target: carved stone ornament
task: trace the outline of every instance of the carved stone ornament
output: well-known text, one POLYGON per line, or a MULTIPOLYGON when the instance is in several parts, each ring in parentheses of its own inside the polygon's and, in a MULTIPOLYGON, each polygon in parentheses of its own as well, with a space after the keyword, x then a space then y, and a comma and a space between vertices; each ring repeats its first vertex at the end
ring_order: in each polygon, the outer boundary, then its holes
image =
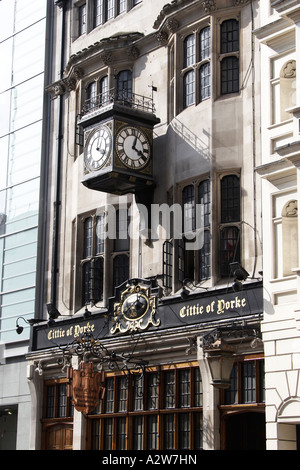
POLYGON ((105 52, 101 54, 100 57, 104 65, 108 65, 111 64, 112 60, 113 60, 113 56, 111 52, 105 52))
POLYGON ((285 217, 297 217, 298 215, 298 213, 297 200, 292 200, 285 204, 285 205, 282 211, 282 216, 285 217))
POLYGON ((179 24, 177 20, 170 18, 169 18, 166 23, 167 29, 168 29, 170 33, 174 33, 178 30, 179 24))
POLYGON ((296 62, 295 60, 291 60, 286 63, 282 70, 282 74, 283 78, 292 78, 296 77, 296 62))
POLYGON ((216 10, 216 4, 215 0, 204 0, 206 1, 202 1, 202 5, 206 13, 211 13, 211 12, 216 10))
POLYGON ((157 32, 155 36, 159 44, 162 45, 166 44, 168 39, 168 36, 166 32, 157 32))
POLYGON ((47 89, 52 96, 53 99, 56 99, 58 96, 62 95, 66 92, 66 88, 64 82, 62 81, 58 81, 60 82, 56 82, 49 86, 47 89))
POLYGON ((236 6, 245 5, 250 2, 248 1, 250 0, 235 0, 235 4, 236 6))
POLYGON ((139 49, 135 46, 134 46, 127 48, 127 55, 132 58, 135 59, 137 59, 139 57, 140 53, 139 49))

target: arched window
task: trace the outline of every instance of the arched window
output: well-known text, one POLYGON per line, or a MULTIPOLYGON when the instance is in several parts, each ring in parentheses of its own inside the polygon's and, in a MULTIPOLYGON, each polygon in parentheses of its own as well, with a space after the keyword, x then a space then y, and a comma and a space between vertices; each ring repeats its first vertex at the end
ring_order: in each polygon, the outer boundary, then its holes
POLYGON ((108 100, 108 76, 104 76, 100 81, 99 85, 100 89, 99 88, 100 96, 100 103, 102 106, 106 104, 108 100))
POLYGON ((189 70, 184 76, 184 85, 183 83, 184 89, 184 106, 185 108, 195 103, 195 73, 193 70, 189 70))
POLYGON ((96 100, 97 102, 97 83, 96 81, 92 81, 88 86, 86 90, 86 107, 89 111, 95 109, 96 105, 97 105, 96 100))
POLYGON ((195 38, 194 34, 192 34, 185 38, 184 43, 184 67, 188 67, 194 64, 196 59, 195 54, 195 38))
POLYGON ((229 57, 225 57, 221 62, 221 94, 227 94, 237 92, 239 91, 239 59, 233 55, 229 57))
POLYGON ((222 225, 220 236, 220 269, 221 277, 228 277, 230 274, 230 268, 229 264, 233 262, 240 262, 240 229, 239 225, 241 216, 240 213, 240 178, 236 175, 225 175, 221 181, 221 191, 220 195, 221 199, 221 216, 220 221, 222 225))
POLYGON ((119 73, 117 77, 117 85, 118 99, 128 99, 132 98, 132 72, 129 70, 124 70, 119 73))
POLYGON ((220 39, 220 48, 221 54, 226 55, 221 60, 221 94, 227 94, 237 92, 239 91, 239 59, 238 55, 239 49, 239 22, 233 18, 225 21, 221 24, 220 39))

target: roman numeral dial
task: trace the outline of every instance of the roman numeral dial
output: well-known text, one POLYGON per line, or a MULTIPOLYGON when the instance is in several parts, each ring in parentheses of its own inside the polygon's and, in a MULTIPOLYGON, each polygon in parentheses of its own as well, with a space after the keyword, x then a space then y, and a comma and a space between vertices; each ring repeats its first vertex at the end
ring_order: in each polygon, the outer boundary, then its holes
POLYGON ((112 138, 110 130, 107 126, 104 125, 100 127, 95 129, 90 135, 87 142, 86 149, 84 156, 85 166, 90 171, 96 171, 102 168, 106 163, 109 157, 111 152, 112 142, 112 138))
POLYGON ((150 142, 146 134, 140 129, 136 127, 130 126, 123 126, 118 132, 116 138, 116 152, 121 162, 128 168, 132 170, 138 170, 142 169, 147 166, 150 160, 151 154, 151 149, 150 142))

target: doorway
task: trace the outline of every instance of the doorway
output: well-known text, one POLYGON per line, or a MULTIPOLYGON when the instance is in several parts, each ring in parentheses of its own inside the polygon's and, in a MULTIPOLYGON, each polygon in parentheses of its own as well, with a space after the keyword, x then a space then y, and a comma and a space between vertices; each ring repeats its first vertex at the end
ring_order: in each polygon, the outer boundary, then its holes
POLYGON ((257 412, 252 412, 241 412, 228 414, 224 416, 223 428, 224 432, 223 446, 224 450, 265 450, 266 446, 265 417, 265 413, 257 412))
POLYGON ((45 441, 44 450, 72 450, 73 436, 73 426, 70 424, 55 424, 57 425, 49 426, 45 431, 45 441))

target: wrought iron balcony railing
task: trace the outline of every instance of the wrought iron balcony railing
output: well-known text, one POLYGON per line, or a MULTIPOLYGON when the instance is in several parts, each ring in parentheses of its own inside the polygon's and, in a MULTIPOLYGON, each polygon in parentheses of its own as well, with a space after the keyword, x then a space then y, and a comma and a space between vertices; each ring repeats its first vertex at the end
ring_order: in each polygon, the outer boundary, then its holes
POLYGON ((116 104, 128 107, 132 109, 137 109, 141 111, 154 114, 155 110, 153 99, 148 97, 142 96, 131 92, 127 90, 123 90, 121 91, 114 88, 102 93, 101 93, 85 101, 81 114, 81 118, 91 113, 99 112, 107 106, 112 104, 116 104))

